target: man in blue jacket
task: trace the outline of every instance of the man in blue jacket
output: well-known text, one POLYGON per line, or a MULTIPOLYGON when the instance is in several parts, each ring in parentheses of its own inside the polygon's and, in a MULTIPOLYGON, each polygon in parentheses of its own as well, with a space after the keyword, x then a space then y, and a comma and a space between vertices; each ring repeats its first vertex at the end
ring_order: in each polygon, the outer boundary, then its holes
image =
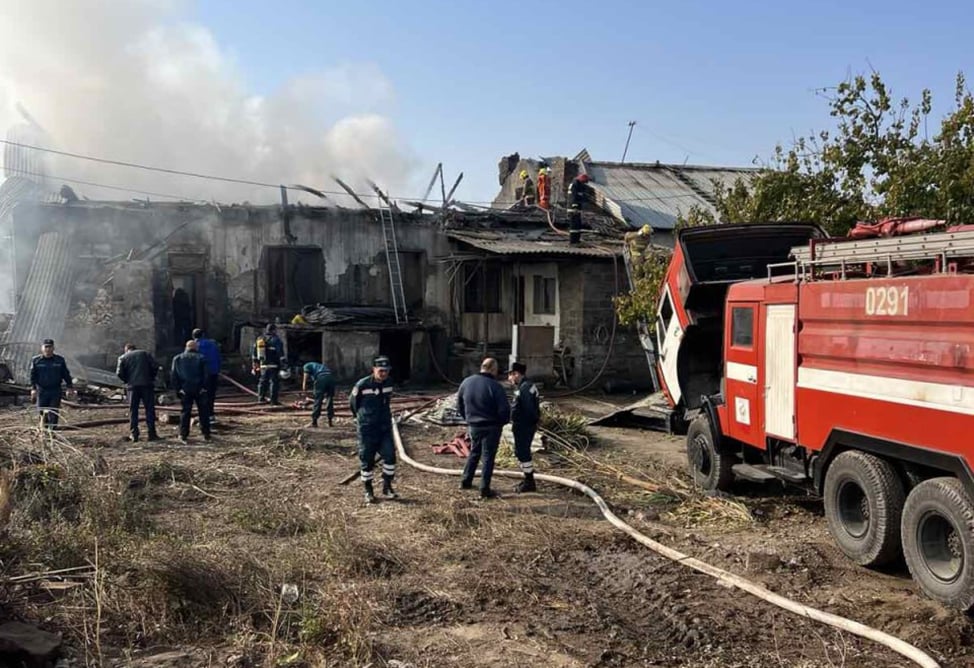
POLYGON ((392 486, 396 468, 396 451, 393 442, 391 420, 391 400, 393 388, 390 378, 391 364, 387 356, 379 356, 374 359, 372 374, 358 381, 351 390, 349 397, 349 406, 357 423, 359 443, 359 452, 361 475, 365 489, 366 503, 371 504, 376 502, 373 486, 375 457, 377 453, 382 459, 383 496, 389 499, 399 498, 392 486))
POLYGON ((38 410, 43 416, 43 424, 45 428, 51 429, 57 425, 59 420, 59 412, 62 396, 62 382, 69 391, 73 386, 72 378, 64 358, 54 353, 54 340, 46 339, 42 342, 41 355, 33 357, 30 363, 29 380, 31 387, 31 399, 36 402, 38 410))
POLYGON ((496 453, 499 445, 502 428, 510 420, 510 408, 506 394, 496 378, 498 374, 498 362, 492 358, 485 358, 482 363, 479 374, 467 378, 461 383, 457 397, 457 410, 467 423, 472 444, 471 451, 464 469, 461 485, 461 489, 470 489, 473 485, 473 480, 478 464, 483 456, 483 467, 481 475, 480 493, 481 497, 487 499, 500 496, 490 488, 496 453))
POLYGON ((183 444, 187 443, 191 418, 192 406, 196 404, 201 432, 205 441, 210 441, 210 423, 208 417, 208 403, 206 399, 206 385, 208 373, 205 360, 198 352, 197 342, 189 339, 185 346, 185 351, 173 358, 171 370, 171 385, 181 399, 180 434, 179 439, 183 444))
POLYGON ((215 401, 222 361, 218 345, 213 339, 206 337, 203 329, 197 328, 192 331, 192 338, 197 342, 198 352, 202 355, 206 362, 208 373, 206 388, 209 418, 211 426, 216 422, 215 415, 215 401))

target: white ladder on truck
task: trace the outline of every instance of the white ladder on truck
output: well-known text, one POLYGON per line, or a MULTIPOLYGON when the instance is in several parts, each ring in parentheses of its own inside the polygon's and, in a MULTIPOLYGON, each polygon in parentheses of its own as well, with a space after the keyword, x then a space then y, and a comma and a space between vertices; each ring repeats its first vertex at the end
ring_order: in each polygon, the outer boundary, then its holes
POLYGON ((815 269, 830 269, 844 271, 847 266, 867 263, 886 264, 888 273, 892 273, 894 262, 913 260, 940 260, 944 272, 950 260, 961 258, 974 258, 974 229, 954 232, 948 232, 846 241, 813 241, 809 244, 792 248, 790 253, 795 260, 794 264, 800 278, 811 279, 815 269))
POLYGON ((379 214, 383 235, 386 256, 390 280, 392 300, 396 323, 403 324, 408 322, 408 318, 398 246, 395 222, 392 209, 380 203, 379 214))

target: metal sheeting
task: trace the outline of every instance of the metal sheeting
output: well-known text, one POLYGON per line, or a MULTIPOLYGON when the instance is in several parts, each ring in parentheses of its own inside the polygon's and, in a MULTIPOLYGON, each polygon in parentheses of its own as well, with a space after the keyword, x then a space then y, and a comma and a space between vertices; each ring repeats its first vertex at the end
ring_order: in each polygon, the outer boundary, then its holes
POLYGON ((673 228, 680 213, 684 213, 694 206, 716 213, 712 203, 713 179, 728 185, 739 177, 747 177, 753 170, 741 168, 718 168, 669 165, 592 162, 585 165, 586 171, 592 179, 590 183, 596 194, 596 204, 618 219, 627 221, 631 227, 638 228, 648 224, 653 228, 667 230, 673 228))
POLYGON ((622 254, 622 244, 612 245, 569 245, 567 236, 557 240, 533 239, 520 238, 514 235, 450 232, 447 236, 453 240, 462 242, 494 254, 505 255, 537 254, 571 256, 583 256, 605 258, 622 254))
MULTIPOLYGON (((8 340, 22 342, 35 341, 39 344, 43 338, 52 338, 57 340, 62 336, 70 304, 70 295, 73 279, 73 260, 69 235, 51 232, 40 236, 31 267, 17 311, 13 321, 8 340)), ((16 379, 23 382, 30 357, 36 354, 36 350, 29 353, 17 350, 12 361, 14 365, 13 371, 16 379)))

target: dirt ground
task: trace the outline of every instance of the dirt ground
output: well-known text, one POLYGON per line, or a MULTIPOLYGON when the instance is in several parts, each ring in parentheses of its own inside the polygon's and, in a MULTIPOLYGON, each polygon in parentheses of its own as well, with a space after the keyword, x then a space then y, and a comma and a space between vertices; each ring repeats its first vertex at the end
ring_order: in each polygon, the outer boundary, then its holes
MULTIPOLYGON (((305 429, 306 414, 222 416, 214 441, 204 444, 195 433, 187 447, 177 443, 173 425, 162 428, 163 442, 130 444, 121 425, 68 432, 23 454, 34 420, 27 409, 5 409, 0 416, 0 436, 18 461, 20 487, 0 555, 0 611, 3 619, 19 619, 64 634, 68 665, 183 666, 598 667, 621 666, 904 666, 908 662, 880 646, 799 618, 656 555, 612 528, 584 496, 546 483, 534 494, 514 495, 510 478, 496 480, 504 498, 488 501, 458 487, 457 478, 423 473, 400 464, 397 487, 403 499, 365 507, 359 482, 338 484, 357 467, 353 424, 341 417, 333 428, 305 429), (61 494, 76 473, 111 493, 99 497, 85 486, 66 504, 61 494), (79 567, 76 578, 51 575, 51 570, 79 567), (44 475, 59 478, 56 499, 44 475), (85 512, 67 512, 73 502, 85 512)), ((539 453, 538 470, 581 479, 602 493, 615 512, 648 536, 702 560, 755 580, 773 591, 892 633, 930 653, 945 666, 974 665, 971 620, 920 596, 902 565, 883 573, 852 566, 831 543, 819 500, 777 488, 741 487, 739 496, 726 501, 700 497, 687 487, 681 439, 640 429, 592 428, 597 440, 585 453, 539 453), (642 488, 617 480, 620 472, 646 482, 642 488)), ((458 431, 410 420, 401 431, 409 453, 419 461, 453 469, 463 465, 457 456, 432 454, 430 445, 447 441, 458 431)), ((609 411, 606 397, 575 397, 558 405, 593 415, 609 411)), ((104 409, 67 411, 69 422, 106 416, 104 409)))

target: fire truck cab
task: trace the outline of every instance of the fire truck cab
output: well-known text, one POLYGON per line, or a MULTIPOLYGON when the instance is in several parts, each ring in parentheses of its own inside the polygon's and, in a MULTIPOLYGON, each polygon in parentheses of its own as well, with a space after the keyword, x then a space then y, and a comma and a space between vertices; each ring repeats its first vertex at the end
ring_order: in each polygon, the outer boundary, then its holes
POLYGON ((840 240, 814 238, 790 250, 790 261, 770 264, 764 277, 727 285, 720 307, 720 381, 701 386, 681 385, 689 413, 687 449, 690 471, 697 483, 708 490, 729 490, 738 477, 757 481, 778 480, 805 487, 822 496, 829 529, 841 550, 860 565, 878 567, 903 556, 915 581, 926 595, 965 612, 974 608, 974 276, 974 228, 891 238, 840 240))

